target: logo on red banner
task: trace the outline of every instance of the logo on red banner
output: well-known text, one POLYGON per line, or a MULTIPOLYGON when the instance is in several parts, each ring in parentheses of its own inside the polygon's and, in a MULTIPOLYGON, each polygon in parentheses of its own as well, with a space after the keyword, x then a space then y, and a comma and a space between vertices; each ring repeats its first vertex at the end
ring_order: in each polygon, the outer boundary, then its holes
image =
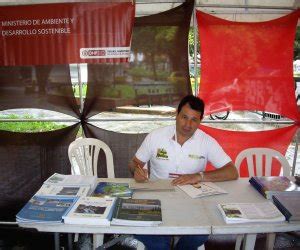
POLYGON ((98 56, 102 57, 105 57, 106 55, 106 51, 104 50, 88 49, 84 49, 86 50, 82 50, 81 53, 81 58, 100 57, 98 56))
POLYGON ((84 59, 99 58, 129 58, 130 54, 130 47, 108 47, 106 48, 81 48, 80 51, 80 58, 84 59))

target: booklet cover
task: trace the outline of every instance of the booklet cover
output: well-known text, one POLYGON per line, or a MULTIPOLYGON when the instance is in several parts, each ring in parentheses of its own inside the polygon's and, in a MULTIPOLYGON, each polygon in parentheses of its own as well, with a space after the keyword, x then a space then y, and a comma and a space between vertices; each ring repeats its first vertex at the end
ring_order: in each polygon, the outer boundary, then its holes
POLYGON ((293 193, 287 192, 283 193, 281 193, 273 195, 272 198, 274 203, 277 207, 282 213, 285 217, 287 221, 300 221, 300 192, 293 193))
POLYGON ((96 176, 76 175, 65 175, 57 173, 55 173, 47 179, 44 183, 45 184, 57 185, 64 186, 90 186, 92 189, 97 181, 97 177, 96 176))
POLYGON ((112 215, 116 198, 114 197, 107 198, 95 197, 80 197, 69 212, 63 217, 64 223, 69 224, 95 225, 110 225, 110 222, 112 215))
POLYGON ((91 196, 98 197, 128 197, 128 198, 132 197, 132 195, 133 191, 129 188, 129 184, 128 183, 124 183, 106 182, 99 182, 96 187, 94 191, 92 192, 91 196))
POLYGON ((251 177, 249 181, 254 188, 263 195, 266 199, 271 199, 272 195, 284 192, 291 192, 296 193, 300 191, 300 187, 294 182, 292 181, 288 178, 284 176, 273 176, 265 177, 267 176, 263 176, 259 177, 251 177))
POLYGON ((161 203, 160 200, 154 199, 127 199, 117 198, 116 206, 111 223, 112 225, 135 226, 156 226, 162 223, 161 203))
POLYGON ((218 208, 221 213, 223 218, 227 224, 238 223, 261 222, 277 222, 284 221, 285 217, 282 214, 276 207, 273 203, 269 202, 265 202, 261 203, 230 203, 218 204, 218 208))
POLYGON ((27 203, 16 216, 17 222, 32 223, 47 223, 51 222, 55 223, 59 223, 62 221, 62 217, 66 214, 79 197, 68 197, 42 196, 34 195, 27 203))
POLYGON ((86 196, 89 192, 90 191, 90 187, 88 186, 64 186, 48 184, 43 184, 41 188, 37 191, 36 195, 45 195, 52 196, 50 195, 61 196, 86 196))
POLYGON ((211 182, 202 182, 197 184, 191 185, 192 184, 182 185, 178 185, 178 187, 182 190, 188 195, 192 198, 199 198, 207 196, 222 194, 224 194, 229 193, 215 184, 211 182))

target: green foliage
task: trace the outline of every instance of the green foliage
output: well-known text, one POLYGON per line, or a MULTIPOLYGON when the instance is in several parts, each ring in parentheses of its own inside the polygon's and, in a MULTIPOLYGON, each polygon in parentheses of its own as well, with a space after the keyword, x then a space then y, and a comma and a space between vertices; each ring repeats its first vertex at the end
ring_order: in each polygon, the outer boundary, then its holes
POLYGON ((106 86, 102 89, 101 94, 101 96, 105 97, 118 98, 131 99, 135 98, 135 91, 132 86, 128 85, 120 84, 115 84, 117 85, 106 86))
POLYGON ((1 121, 1 119, 34 119, 34 117, 30 115, 26 114, 27 115, 20 116, 13 114, 5 116, 0 116, 0 130, 2 130, 14 132, 22 132, 29 133, 44 132, 56 130, 67 127, 67 125, 62 124, 58 124, 54 122, 34 121, 14 122, 9 122, 1 121))
POLYGON ((153 26, 141 29, 137 29, 133 34, 132 50, 142 52, 146 54, 149 53, 155 54, 160 53, 171 53, 174 51, 170 43, 175 38, 178 28, 176 27, 172 27, 168 26, 164 27, 151 27, 153 26))
MULTIPOLYGON (((190 56, 193 57, 194 57, 194 28, 192 27, 190 27, 188 37, 189 53, 190 56)), ((197 50, 199 53, 200 49, 200 46, 198 34, 197 35, 197 50)))
MULTIPOLYGON (((143 77, 153 79, 155 79, 154 73, 153 70, 149 70, 142 67, 136 67, 129 69, 129 71, 128 71, 131 76, 138 78, 137 80, 139 80, 143 77)), ((165 80, 168 78, 169 74, 168 72, 164 71, 156 71, 156 76, 156 80, 165 80)))
MULTIPOLYGON (((73 88, 74 93, 75 97, 80 97, 79 90, 79 85, 75 85, 73 88)), ((83 84, 82 87, 82 93, 84 99, 86 96, 87 88, 87 84, 83 84)))

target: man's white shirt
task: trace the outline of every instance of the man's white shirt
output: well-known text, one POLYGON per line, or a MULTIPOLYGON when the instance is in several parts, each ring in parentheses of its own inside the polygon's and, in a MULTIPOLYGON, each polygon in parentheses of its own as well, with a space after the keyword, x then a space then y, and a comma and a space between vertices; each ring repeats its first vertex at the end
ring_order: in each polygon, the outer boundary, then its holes
POLYGON ((150 175, 150 179, 167 179, 182 174, 191 174, 198 173, 205 170, 208 161, 215 167, 219 169, 231 161, 231 159, 224 151, 217 141, 209 135, 199 129, 197 129, 191 138, 185 142, 182 146, 178 143, 177 143, 175 134, 176 128, 174 124, 170 126, 164 127, 155 130, 148 134, 135 155, 140 160, 146 163, 149 161, 151 166, 150 175))

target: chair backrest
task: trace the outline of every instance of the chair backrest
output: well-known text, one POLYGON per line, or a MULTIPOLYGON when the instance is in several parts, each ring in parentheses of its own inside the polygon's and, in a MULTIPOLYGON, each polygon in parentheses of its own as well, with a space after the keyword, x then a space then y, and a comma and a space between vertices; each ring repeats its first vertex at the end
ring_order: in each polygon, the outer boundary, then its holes
POLYGON ((280 163, 282 167, 282 172, 284 176, 290 176, 291 174, 291 168, 288 162, 285 157, 279 152, 275 150, 268 148, 249 148, 240 152, 236 158, 235 163, 235 164, 238 169, 238 170, 240 174, 240 167, 242 162, 246 157, 249 175, 250 176, 255 176, 255 172, 254 170, 256 165, 256 176, 271 176, 272 162, 275 157, 280 163), (263 175, 263 163, 265 163, 265 172, 263 175), (254 160, 254 155, 255 157, 255 163, 254 160), (262 159, 265 158, 265 161, 262 159))
POLYGON ((70 160, 72 168, 72 172, 74 173, 74 159, 79 168, 80 174, 85 175, 92 175, 97 176, 97 169, 98 157, 101 149, 105 154, 106 158, 107 172, 107 178, 115 178, 114 170, 113 157, 111 149, 105 143, 100 140, 92 138, 80 138, 70 143, 68 150, 69 161, 70 160))

